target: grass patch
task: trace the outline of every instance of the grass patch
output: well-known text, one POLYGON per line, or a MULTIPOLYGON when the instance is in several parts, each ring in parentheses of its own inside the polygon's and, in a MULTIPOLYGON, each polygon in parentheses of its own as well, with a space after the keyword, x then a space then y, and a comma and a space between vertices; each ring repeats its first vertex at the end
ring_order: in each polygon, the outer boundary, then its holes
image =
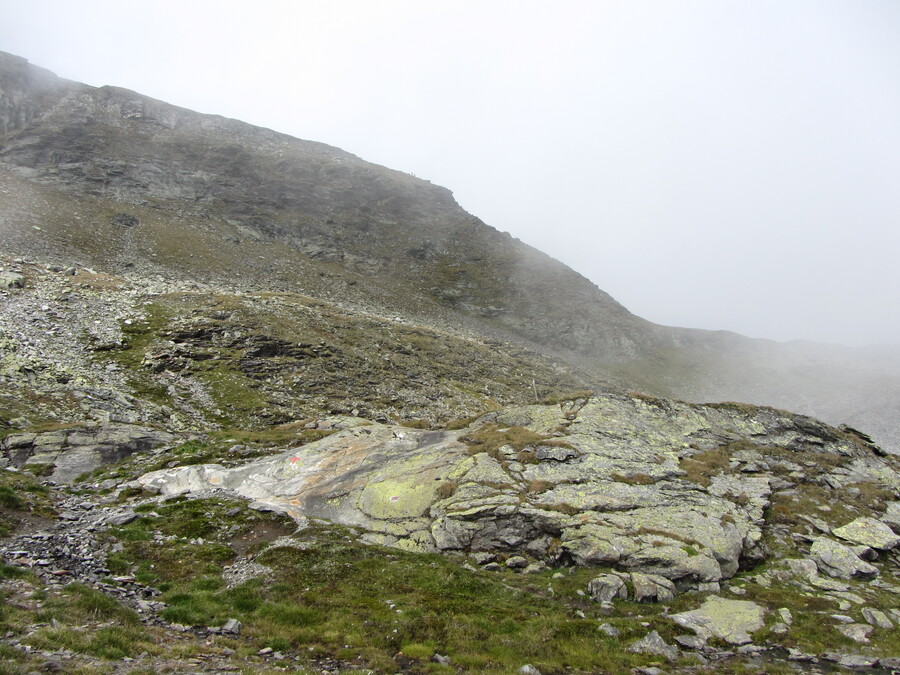
POLYGON ((28 472, 0 470, 0 536, 7 536, 15 531, 22 518, 26 514, 44 517, 54 517, 56 512, 53 506, 48 488, 42 485, 34 475, 28 472))
POLYGON ((698 453, 689 457, 681 458, 680 467, 686 473, 685 478, 690 481, 708 488, 713 477, 728 470, 729 466, 731 453, 724 446, 716 449, 698 453))
POLYGON ((540 404, 547 405, 555 405, 563 403, 573 402, 584 399, 587 399, 594 395, 594 390, 578 390, 576 391, 572 391, 549 395, 544 397, 540 400, 540 404))
POLYGON ((501 427, 492 423, 483 426, 459 438, 468 445, 472 454, 487 453, 496 459, 500 459, 499 449, 504 446, 510 446, 515 450, 520 451, 531 445, 548 442, 549 437, 539 434, 521 426, 501 427))
POLYGON ((610 479, 617 482, 625 483, 631 485, 648 485, 656 483, 657 480, 648 474, 638 473, 626 475, 619 473, 611 473, 610 479))
MULTIPOLYGON (((528 661, 550 672, 572 669, 619 672, 651 662, 652 658, 623 651, 623 641, 597 632, 598 606, 574 592, 584 587, 597 570, 578 570, 562 579, 551 579, 551 572, 523 576, 510 571, 488 572, 472 571, 443 556, 407 552, 360 544, 348 530, 322 525, 305 530, 303 548, 287 547, 266 548, 256 559, 270 569, 270 578, 252 580, 234 588, 226 587, 221 575, 222 558, 203 559, 202 549, 181 540, 125 542, 125 553, 132 564, 155 574, 167 605, 162 618, 187 625, 219 625, 234 617, 244 624, 241 637, 257 647, 268 646, 289 654, 310 654, 358 659, 377 672, 397 672, 400 651, 404 671, 428 673, 454 672, 430 661, 435 651, 450 656, 455 668, 499 675, 528 661), (587 618, 573 617, 573 603, 584 609, 587 618)), ((223 539, 222 531, 232 527, 210 500, 180 501, 160 508, 152 526, 166 533, 202 534, 215 544, 223 539), (192 521, 205 521, 221 529, 218 534, 192 521)), ((136 521, 145 528, 152 522, 136 521)))

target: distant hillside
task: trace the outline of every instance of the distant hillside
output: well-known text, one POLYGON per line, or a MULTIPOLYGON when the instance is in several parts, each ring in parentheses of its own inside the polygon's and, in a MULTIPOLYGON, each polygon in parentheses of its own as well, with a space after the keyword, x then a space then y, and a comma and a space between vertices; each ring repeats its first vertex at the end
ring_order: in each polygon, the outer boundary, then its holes
POLYGON ((887 447, 899 449, 900 365, 897 349, 880 355, 858 350, 752 340, 728 333, 661 327, 636 317, 583 276, 460 209, 447 189, 362 160, 342 150, 211 115, 202 115, 114 87, 96 88, 63 80, 14 56, 2 54, 0 64, 0 246, 9 254, 140 278, 157 278, 229 290, 300 293, 352 309, 393 316, 460 335, 515 342, 567 364, 579 377, 697 401, 731 399, 767 403, 863 427, 887 447))

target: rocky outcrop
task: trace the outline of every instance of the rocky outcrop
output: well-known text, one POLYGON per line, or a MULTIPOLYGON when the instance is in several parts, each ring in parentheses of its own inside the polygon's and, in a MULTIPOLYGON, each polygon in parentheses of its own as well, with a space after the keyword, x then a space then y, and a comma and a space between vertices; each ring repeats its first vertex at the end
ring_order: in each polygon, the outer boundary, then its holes
POLYGON ((710 595, 698 609, 673 615, 672 619, 678 624, 692 630, 702 639, 719 638, 733 645, 743 645, 752 642, 751 634, 764 626, 765 609, 753 602, 727 599, 710 595))
MULTIPOLYGON (((224 489, 255 501, 259 506, 289 513, 300 521, 317 518, 361 528, 370 542, 427 551, 501 552, 549 563, 615 567, 629 573, 635 600, 666 601, 678 590, 703 587, 731 577, 742 567, 765 559, 765 513, 776 487, 784 491, 796 483, 834 480, 829 473, 798 470, 814 456, 837 472, 862 462, 896 485, 893 460, 881 458, 871 446, 807 419, 776 411, 704 406, 610 394, 549 406, 524 406, 486 415, 468 428, 455 431, 425 431, 359 421, 345 430, 296 450, 230 469, 211 464, 153 472, 138 479, 141 485, 168 495, 224 489)), ((846 551, 856 561, 850 575, 864 574, 871 566, 835 541, 814 544, 812 554, 827 574, 843 574, 836 551, 846 551)), ((602 601, 619 595, 623 589, 614 576, 596 582, 589 592, 602 601)))
POLYGON ((7 465, 17 468, 38 468, 39 472, 57 482, 69 483, 103 465, 116 462, 134 453, 147 451, 171 443, 176 439, 175 435, 161 430, 137 425, 86 423, 82 425, 35 433, 16 433, 6 436, 0 443, 0 450, 7 465))

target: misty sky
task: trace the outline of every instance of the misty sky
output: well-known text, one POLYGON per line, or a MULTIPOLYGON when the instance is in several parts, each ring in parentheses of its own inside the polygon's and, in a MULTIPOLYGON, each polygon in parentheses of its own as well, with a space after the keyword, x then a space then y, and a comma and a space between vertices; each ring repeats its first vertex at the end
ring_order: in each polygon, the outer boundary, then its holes
POLYGON ((563 2, 448 0, 297 0, 292 2, 0 0, 0 48, 76 81, 123 86, 201 112, 216 113, 338 146, 361 157, 449 187, 465 210, 574 267, 634 312, 657 323, 732 330, 755 337, 862 343, 900 341, 900 4, 897 0, 691 0, 563 2))

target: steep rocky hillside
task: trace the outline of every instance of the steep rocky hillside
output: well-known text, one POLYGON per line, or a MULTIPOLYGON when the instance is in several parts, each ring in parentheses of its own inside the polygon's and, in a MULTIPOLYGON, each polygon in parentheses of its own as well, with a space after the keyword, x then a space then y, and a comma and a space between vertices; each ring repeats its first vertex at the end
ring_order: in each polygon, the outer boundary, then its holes
POLYGON ((734 390, 793 409, 832 403, 838 419, 850 419, 848 401, 888 436, 894 428, 883 413, 898 399, 891 352, 873 354, 809 345, 778 345, 729 334, 664 328, 635 317, 576 273, 462 212, 446 190, 323 145, 170 106, 128 91, 69 83, 14 57, 0 55, 0 603, 0 673, 510 673, 529 674, 819 672, 850 666, 885 673, 900 666, 900 461, 859 430, 765 406, 687 403, 638 392, 663 391, 703 400, 734 390), (878 360, 880 379, 859 379, 878 360))
POLYGON ((0 54, 0 245, 5 250, 66 266, 77 265, 109 273, 211 284, 236 290, 292 292, 443 328, 518 341, 621 385, 691 400, 740 400, 777 405, 866 428, 888 448, 900 448, 896 411, 900 405, 900 357, 894 348, 886 359, 860 350, 772 344, 727 333, 660 327, 636 317, 582 276, 461 210, 447 189, 364 161, 342 150, 211 115, 201 115, 115 87, 95 88, 63 80, 16 57, 0 54))

